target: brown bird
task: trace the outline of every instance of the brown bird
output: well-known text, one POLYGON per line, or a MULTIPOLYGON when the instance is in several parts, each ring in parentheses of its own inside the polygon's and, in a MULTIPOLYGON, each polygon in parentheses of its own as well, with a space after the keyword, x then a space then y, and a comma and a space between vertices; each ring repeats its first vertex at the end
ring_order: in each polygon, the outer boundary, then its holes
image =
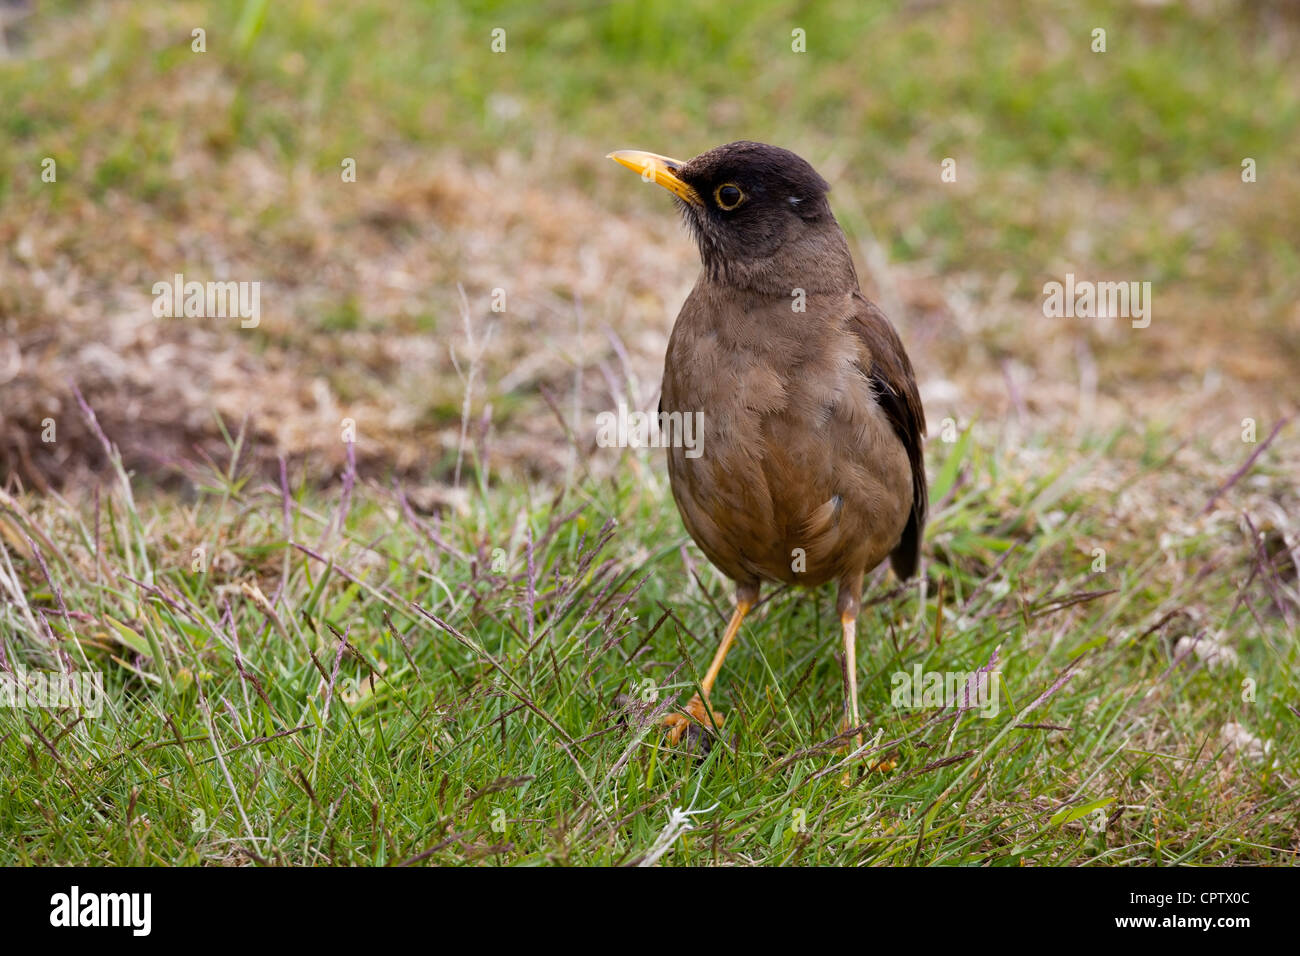
POLYGON ((861 293, 847 242, 826 200, 829 185, 806 161, 788 150, 755 142, 736 142, 718 147, 685 162, 642 151, 615 151, 609 157, 673 193, 698 246, 703 268, 677 319, 668 344, 659 413, 662 428, 672 428, 674 414, 704 413, 694 455, 669 435, 668 469, 674 497, 687 530, 709 560, 737 584, 737 604, 697 693, 682 712, 666 718, 672 745, 689 732, 707 747, 707 736, 695 728, 719 729, 723 719, 708 702, 725 657, 765 581, 814 587, 836 581, 844 649, 845 720, 862 744, 857 697, 855 633, 864 575, 889 556, 894 572, 904 580, 917 569, 927 505, 922 443, 926 425, 911 363, 896 332, 884 314, 861 293))

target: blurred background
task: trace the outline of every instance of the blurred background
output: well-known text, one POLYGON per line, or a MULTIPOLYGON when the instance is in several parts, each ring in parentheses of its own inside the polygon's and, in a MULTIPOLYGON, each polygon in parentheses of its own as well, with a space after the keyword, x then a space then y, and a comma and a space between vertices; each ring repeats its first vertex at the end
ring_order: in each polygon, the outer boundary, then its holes
POLYGON ((1240 460, 1242 418, 1269 423, 1295 406, 1300 390, 1300 7, 1292 2, 961 3, 756 0, 743 6, 661 0, 596 3, 315 2, 308 0, 143 3, 4 0, 0 17, 0 480, 31 489, 78 488, 105 458, 75 400, 74 385, 143 482, 169 487, 244 429, 246 459, 268 469, 280 457, 323 481, 344 466, 341 421, 355 421, 359 469, 437 487, 453 474, 466 443, 479 450, 463 468, 492 467, 491 481, 549 478, 595 442, 595 414, 624 398, 653 409, 670 325, 697 272, 696 254, 667 197, 603 158, 609 150, 631 146, 685 158, 735 138, 765 140, 800 152, 833 184, 832 205, 850 238, 865 290, 896 322, 916 365, 934 436, 941 422, 994 424, 1001 441, 1052 449, 1076 444, 1084 433, 1161 432, 1240 460), (1134 330, 1126 319, 1044 319, 1042 286, 1069 273, 1099 281, 1150 281, 1153 299, 1151 327, 1134 330), (188 280, 261 282, 261 321, 154 317, 152 285, 179 272, 188 280))

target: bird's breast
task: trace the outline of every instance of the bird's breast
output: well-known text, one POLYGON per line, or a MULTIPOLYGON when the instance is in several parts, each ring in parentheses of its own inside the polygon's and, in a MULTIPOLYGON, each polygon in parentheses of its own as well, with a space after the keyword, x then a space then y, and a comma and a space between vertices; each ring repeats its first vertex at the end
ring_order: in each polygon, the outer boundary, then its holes
POLYGON ((669 447, 668 464, 673 493, 689 533, 713 563, 735 580, 769 580, 812 585, 879 562, 897 541, 910 506, 911 489, 896 476, 908 474, 906 454, 881 413, 859 364, 862 358, 857 339, 806 322, 802 337, 775 321, 747 338, 728 323, 700 323, 683 312, 666 355, 662 412, 702 413, 697 457, 687 457, 683 448, 669 447))

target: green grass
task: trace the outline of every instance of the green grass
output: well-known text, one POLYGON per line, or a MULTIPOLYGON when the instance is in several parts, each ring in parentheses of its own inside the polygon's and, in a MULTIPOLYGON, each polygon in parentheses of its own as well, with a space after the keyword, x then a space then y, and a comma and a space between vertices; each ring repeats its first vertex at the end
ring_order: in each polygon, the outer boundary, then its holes
MULTIPOLYGON (((213 0, 146 16, 99 5, 94 59, 0 67, 0 91, 20 108, 6 117, 16 160, 35 163, 50 153, 89 153, 98 189, 120 187, 133 162, 157 166, 196 137, 218 150, 248 147, 288 162, 319 157, 326 171, 350 154, 372 169, 393 142, 445 144, 484 160, 508 144, 533 162, 562 162, 561 174, 588 177, 600 154, 576 167, 549 152, 556 126, 597 146, 640 145, 687 156, 729 139, 748 137, 788 143, 816 159, 833 154, 866 190, 867 214, 887 212, 901 188, 932 187, 917 200, 925 213, 951 202, 950 190, 939 188, 938 161, 958 156, 960 174, 1007 203, 1026 169, 1082 177, 1133 197, 1210 177, 1235 177, 1243 155, 1265 157, 1270 182, 1292 176, 1284 159, 1300 146, 1300 92, 1294 60, 1265 44, 1268 27, 1247 5, 1229 8, 1221 31, 1181 5, 1150 9, 1129 3, 994 5, 976 12, 945 4, 919 10, 902 3, 835 2, 804 6, 769 0, 738 10, 657 0, 622 0, 599 4, 426 3, 329 5, 312 2, 272 4, 258 21, 259 2, 213 0), (156 87, 188 82, 195 69, 214 71, 234 86, 231 99, 107 123, 102 111, 156 87), (208 53, 190 53, 189 30, 202 24, 208 32, 208 53), (493 108, 503 97, 519 103, 518 118, 502 117, 493 108), (1091 51, 1091 30, 1107 28, 1107 52, 1091 51), (806 30, 807 53, 791 52, 791 30, 806 30), (506 30, 506 52, 490 50, 493 29, 506 30)), ((1020 249, 992 229, 975 254, 983 267, 1020 268, 1020 249)), ((957 202, 955 238, 986 226, 977 209, 957 202)), ((1166 225, 1142 253, 1154 256, 1180 229, 1166 225)), ((41 195, 37 180, 19 198, 41 195)))
MULTIPOLYGON (((648 859, 676 807, 695 822, 660 858, 665 863, 1192 865, 1295 862, 1300 761, 1296 572, 1282 550, 1296 502, 1293 425, 1206 516, 1200 510, 1250 453, 1234 423, 1255 416, 1263 436, 1296 400, 1300 285, 1300 60, 1270 5, 1088 4, 747 3, 406 3, 233 0, 161 4, 42 2, 27 51, 0 65, 0 271, 0 319, 27 361, 80 354, 160 276, 228 266, 276 285, 275 313, 257 333, 159 326, 159 343, 221 359, 265 352, 302 374, 289 398, 325 381, 340 406, 398 383, 414 393, 380 447, 381 412, 364 421, 362 448, 431 448, 401 475, 445 502, 419 514, 372 458, 358 479, 322 481, 335 458, 294 457, 288 493, 266 473, 275 456, 264 420, 225 444, 226 459, 131 475, 62 404, 56 450, 29 443, 58 467, 107 459, 106 483, 37 495, 0 474, 0 643, 8 666, 102 672, 108 693, 103 716, 0 707, 0 864, 631 863, 648 859), (505 275, 520 309, 506 317, 472 403, 501 436, 541 408, 532 436, 566 447, 538 390, 620 362, 570 336, 568 272, 552 261, 532 283, 515 251, 547 247, 580 264, 591 215, 668 217, 662 197, 633 187, 601 157, 627 145, 685 156, 737 137, 788 144, 834 180, 833 206, 860 253, 877 241, 888 261, 860 271, 900 300, 898 320, 924 386, 948 381, 953 418, 982 424, 946 444, 932 419, 928 452, 933 506, 923 584, 871 578, 859 630, 861 708, 873 749, 850 762, 842 744, 838 623, 830 593, 774 592, 745 626, 714 694, 735 744, 699 760, 668 748, 654 717, 689 697, 725 623, 731 591, 684 535, 658 457, 631 453, 579 462, 574 480, 470 454, 461 495, 446 492, 458 455, 436 430, 461 423, 463 383, 445 367, 397 377, 374 340, 410 327, 440 346, 459 341, 458 283, 476 303, 505 275), (1040 324, 1041 283, 1070 269, 1157 283, 1160 314, 1147 335, 1040 324), (895 673, 975 671, 997 655, 999 714, 894 707, 895 673), (499 253, 474 230, 482 214, 421 169, 450 157, 491 188, 524 183, 518 208, 490 207, 525 239, 499 253), (391 268, 425 284, 385 313, 359 278, 391 268), (1221 421, 1179 419, 1196 383, 1222 374, 1221 421), (1121 417, 1083 414, 1086 364, 1121 417), (556 360, 502 394, 493 380, 540 353, 556 360), (1219 665, 1186 650, 1195 636, 1232 651, 1219 665), (1015 408, 1004 398, 1020 367, 1034 372, 1015 408), (1259 183, 1239 182, 1242 156, 1259 159, 1259 183), (357 158, 359 183, 338 183, 343 156, 357 158), (89 301, 72 329, 57 304, 89 301), (57 188, 39 178, 44 156, 58 160, 57 188), (1108 53, 1088 50, 1093 27, 1108 29, 1108 53), (939 182, 945 156, 958 159, 958 183, 939 182), (189 51, 194 26, 208 30, 208 53, 189 51), (792 28, 807 30, 808 53, 790 52, 792 28), (488 48, 496 27, 507 29, 508 53, 488 48)), ((141 421, 134 388, 159 367, 102 383, 104 355, 6 382, 0 426, 30 431, 34 421, 3 418, 19 388, 41 410, 75 379, 126 424, 141 421)), ((616 275, 607 297, 587 298, 588 330, 615 325, 619 309, 666 319, 677 306, 616 275)), ((181 431, 166 408, 147 408, 151 423, 181 431)), ((295 413, 283 391, 268 398, 274 415, 295 413)))
MULTIPOLYGON (((1225 551, 1223 534, 1202 531, 1172 546, 1188 569, 1213 560, 1218 573, 1170 588, 1163 555, 1118 542, 1077 488, 1084 467, 1024 478, 969 435, 936 451, 926 595, 880 576, 868 587, 859 639, 862 713, 875 748, 850 763, 837 738, 842 711, 836 618, 830 593, 776 593, 747 624, 715 694, 735 750, 716 746, 704 761, 670 749, 650 715, 688 697, 723 625, 729 590, 694 552, 695 578, 683 560, 685 539, 661 479, 630 480, 652 462, 628 452, 624 479, 552 490, 474 490, 461 513, 418 516, 395 489, 364 483, 336 496, 249 479, 233 458, 199 480, 199 496, 184 508, 129 494, 124 473, 100 498, 98 527, 81 511, 43 500, 33 513, 7 498, 0 519, 7 533, 0 567, 15 569, 27 598, 3 614, 6 659, 54 668, 53 646, 77 669, 103 672, 109 693, 104 715, 0 709, 2 863, 194 864, 257 861, 300 864, 497 863, 615 864, 643 861, 675 807, 700 812, 662 860, 673 863, 932 864, 1201 864, 1290 862, 1295 854, 1296 643, 1284 620, 1270 617, 1263 585, 1240 588, 1251 564, 1245 543, 1225 551), (977 670, 996 655, 1001 708, 995 716, 892 705, 894 672, 977 670), (1229 632, 1239 658, 1223 671, 1172 657, 1179 607, 1213 607, 1205 627, 1229 632), (1263 760, 1232 750, 1220 734, 1233 721, 1274 742, 1263 760), (32 641, 20 624, 31 611, 50 640, 32 641), (1095 542, 1108 547, 1106 572, 1093 571, 1095 542), (193 547, 207 548, 208 571, 193 571, 193 547), (1258 682, 1254 703, 1239 699, 1245 677, 1258 682), (614 704, 620 694, 639 702, 628 712, 614 704)), ((1153 481, 1136 448, 1130 493, 1153 481)))

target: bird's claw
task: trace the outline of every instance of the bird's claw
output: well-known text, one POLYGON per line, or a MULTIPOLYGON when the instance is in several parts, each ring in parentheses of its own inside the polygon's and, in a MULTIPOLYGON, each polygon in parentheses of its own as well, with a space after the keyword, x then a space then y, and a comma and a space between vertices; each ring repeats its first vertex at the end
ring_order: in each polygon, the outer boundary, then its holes
POLYGON ((668 741, 672 748, 684 744, 682 748, 688 752, 703 757, 711 751, 715 732, 720 731, 724 718, 721 713, 705 706, 699 695, 694 695, 681 712, 667 715, 663 720, 663 725, 668 729, 668 741))

